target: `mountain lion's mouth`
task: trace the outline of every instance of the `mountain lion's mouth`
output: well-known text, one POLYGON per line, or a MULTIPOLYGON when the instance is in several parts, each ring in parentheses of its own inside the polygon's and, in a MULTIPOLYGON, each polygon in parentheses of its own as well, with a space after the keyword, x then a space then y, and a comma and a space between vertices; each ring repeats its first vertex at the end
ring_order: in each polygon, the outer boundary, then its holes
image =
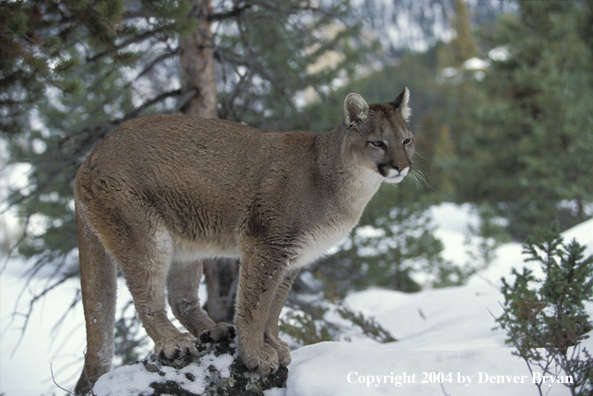
POLYGON ((400 183, 408 174, 410 170, 410 167, 406 167, 401 171, 399 171, 395 169, 390 169, 388 174, 385 178, 386 181, 390 183, 395 184, 400 183))

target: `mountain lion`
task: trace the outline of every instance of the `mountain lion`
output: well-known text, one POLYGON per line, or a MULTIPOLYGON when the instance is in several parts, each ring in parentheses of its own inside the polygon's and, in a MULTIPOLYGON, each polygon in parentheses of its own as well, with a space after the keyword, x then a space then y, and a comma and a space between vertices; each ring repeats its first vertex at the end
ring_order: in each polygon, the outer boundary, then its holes
POLYGON ((102 374, 110 370, 113 351, 116 296, 116 265, 120 269, 134 300, 136 309, 146 331, 155 343, 155 355, 168 359, 196 353, 196 342, 218 341, 236 335, 240 358, 249 369, 266 376, 291 362, 288 345, 279 339, 278 318, 299 268, 317 259, 348 234, 357 223, 363 210, 382 182, 399 183, 410 173, 415 144, 414 134, 407 125, 409 92, 406 88, 393 102, 369 105, 359 94, 349 94, 345 99, 343 120, 334 130, 326 134, 264 131, 228 121, 187 116, 152 115, 125 122, 96 147, 79 169, 74 184, 82 292, 87 332, 87 344, 84 369, 76 387, 76 394, 86 394, 102 374), (226 323, 214 323, 201 308, 197 293, 202 271, 201 259, 214 256, 241 258, 234 327, 226 323), (189 333, 181 333, 167 318, 166 299, 175 316, 189 333))

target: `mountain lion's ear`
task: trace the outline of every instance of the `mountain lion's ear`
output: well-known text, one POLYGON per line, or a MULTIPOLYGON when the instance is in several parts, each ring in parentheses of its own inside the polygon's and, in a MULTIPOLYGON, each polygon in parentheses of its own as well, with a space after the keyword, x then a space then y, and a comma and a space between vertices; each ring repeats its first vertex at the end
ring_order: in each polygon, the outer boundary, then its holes
POLYGON ((411 109, 408 107, 409 95, 409 91, 407 86, 398 96, 395 100, 390 103, 395 107, 393 108, 399 109, 399 110, 403 118, 407 121, 411 113, 411 109))
POLYGON ((364 122, 368 117, 369 107, 366 101, 359 94, 351 93, 346 97, 344 105, 345 125, 349 128, 358 126, 364 122))

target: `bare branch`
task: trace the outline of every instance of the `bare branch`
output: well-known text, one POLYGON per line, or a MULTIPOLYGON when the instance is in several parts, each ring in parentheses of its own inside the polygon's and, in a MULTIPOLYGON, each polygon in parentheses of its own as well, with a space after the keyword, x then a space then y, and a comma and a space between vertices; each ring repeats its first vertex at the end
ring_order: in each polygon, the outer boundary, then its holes
MULTIPOLYGON (((45 288, 42 292, 36 295, 30 300, 29 304, 29 308, 26 314, 22 314, 24 317, 24 323, 21 329, 21 334, 12 352, 11 357, 12 357, 18 348, 24 337, 27 326, 30 319, 36 302, 51 291, 59 286, 72 277, 71 275, 64 277, 50 286, 45 288)), ((18 298, 17 301, 19 301, 26 288, 23 289, 18 298)), ((14 317, 18 315, 15 311, 12 316, 14 317)), ((29 284, 30 279, 26 282, 29 284)))
MULTIPOLYGON (((506 330, 508 335, 510 336, 513 344, 518 350, 520 350, 520 346, 519 342, 516 338, 516 336, 510 329, 506 329, 503 323, 489 310, 488 311, 495 320, 495 321, 501 325, 502 329, 506 330)), ((530 363, 527 357, 520 354, 520 356, 526 364, 529 370, 532 377, 534 372, 530 363)), ((509 315, 507 311, 503 305, 499 301, 499 304, 503 310, 504 314, 508 317, 509 315)), ((544 396, 543 395, 541 387, 541 384, 535 384, 538 389, 540 396, 544 396)))
POLYGON ((440 384, 441 390, 444 396, 452 396, 448 394, 447 394, 444 387, 443 383, 441 382, 440 384))
POLYGON ((54 384, 55 385, 60 389, 66 392, 71 395, 74 395, 74 393, 59 385, 55 379, 53 369, 53 365, 54 364, 50 363, 50 369, 52 377, 52 380, 54 384))

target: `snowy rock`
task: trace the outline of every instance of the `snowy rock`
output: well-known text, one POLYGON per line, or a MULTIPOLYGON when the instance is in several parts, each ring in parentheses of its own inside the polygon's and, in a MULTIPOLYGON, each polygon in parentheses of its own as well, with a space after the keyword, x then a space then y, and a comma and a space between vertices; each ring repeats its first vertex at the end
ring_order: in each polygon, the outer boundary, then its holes
POLYGON ((239 359, 236 343, 232 340, 228 342, 201 344, 197 346, 199 351, 198 356, 188 357, 164 363, 152 356, 139 362, 115 369, 101 377, 93 389, 93 394, 97 396, 135 395, 142 396, 176 395, 191 396, 197 395, 212 396, 255 396, 264 395, 264 391, 279 388, 285 388, 288 374, 288 368, 281 367, 277 373, 269 376, 263 377, 248 370, 239 359))

